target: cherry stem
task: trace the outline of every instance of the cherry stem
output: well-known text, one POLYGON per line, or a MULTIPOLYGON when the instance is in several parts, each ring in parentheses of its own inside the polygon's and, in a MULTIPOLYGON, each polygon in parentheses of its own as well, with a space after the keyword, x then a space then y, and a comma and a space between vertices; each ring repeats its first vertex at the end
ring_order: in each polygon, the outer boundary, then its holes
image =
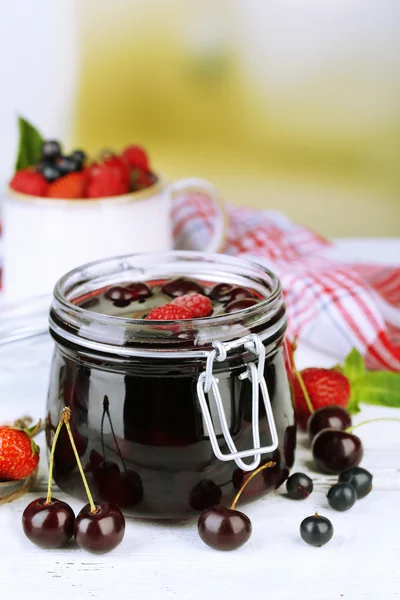
MULTIPOLYGON (((123 466, 124 471, 127 471, 126 466, 121 452, 117 441, 112 422, 111 417, 109 410, 109 401, 107 396, 104 396, 103 406, 103 410, 107 415, 109 422, 114 442, 120 459, 123 466)), ((103 446, 103 451, 104 449, 104 444, 103 446)))
POLYGON ((67 429, 71 444, 77 463, 82 479, 89 502, 92 515, 95 514, 99 511, 96 507, 85 475, 76 446, 74 440, 71 428, 69 423, 71 412, 69 408, 65 408, 63 412, 63 416, 65 425, 67 429))
POLYGON ((391 418, 387 417, 389 418, 379 418, 366 420, 362 422, 355 425, 351 426, 345 430, 348 433, 350 433, 355 429, 366 424, 372 423, 380 421, 389 421, 400 422, 400 418, 391 418))
POLYGON ((52 494, 53 474, 54 458, 57 440, 59 436, 61 429, 64 424, 64 420, 63 416, 62 416, 58 425, 56 429, 52 445, 49 462, 48 485, 47 497, 46 498, 45 505, 51 504, 52 494))
POLYGON ((303 379, 301 374, 297 368, 295 364, 294 365, 294 370, 297 378, 299 382, 301 388, 308 408, 311 414, 315 412, 315 410, 313 406, 309 395, 303 379))
POLYGON ((104 421, 106 412, 104 408, 103 409, 101 421, 101 427, 100 431, 101 437, 102 453, 105 460, 105 452, 104 437, 103 433, 104 427, 104 421))
POLYGON ((260 472, 265 469, 273 467, 276 463, 272 461, 270 461, 259 467, 254 471, 253 471, 241 487, 235 497, 231 505, 230 510, 234 510, 237 503, 243 491, 249 482, 260 472))

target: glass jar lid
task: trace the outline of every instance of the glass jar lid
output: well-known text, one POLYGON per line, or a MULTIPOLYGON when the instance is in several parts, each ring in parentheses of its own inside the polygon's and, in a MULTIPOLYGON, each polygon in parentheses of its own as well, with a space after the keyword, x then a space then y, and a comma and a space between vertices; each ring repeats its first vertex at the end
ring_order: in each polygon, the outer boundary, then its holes
POLYGON ((183 352, 192 356, 206 357, 215 342, 229 342, 256 332, 262 340, 283 336, 286 326, 285 309, 278 277, 256 262, 220 254, 180 251, 163 253, 135 254, 93 262, 74 269, 61 278, 56 285, 50 312, 50 331, 57 341, 64 342, 96 352, 124 356, 142 356, 171 357, 183 352), (171 279, 176 277, 188 277, 213 285, 221 282, 245 287, 255 291, 261 300, 257 304, 235 312, 179 321, 156 321, 123 317, 94 312, 77 305, 77 299, 110 286, 128 283, 171 279))

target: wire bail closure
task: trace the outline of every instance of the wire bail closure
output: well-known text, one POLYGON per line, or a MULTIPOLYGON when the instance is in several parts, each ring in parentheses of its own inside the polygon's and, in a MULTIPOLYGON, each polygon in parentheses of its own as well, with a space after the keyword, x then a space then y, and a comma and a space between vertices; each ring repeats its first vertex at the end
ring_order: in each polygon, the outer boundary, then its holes
POLYGON ((259 336, 255 334, 251 334, 245 337, 229 342, 213 342, 213 350, 208 354, 205 371, 200 374, 197 383, 197 393, 205 424, 215 456, 222 461, 234 460, 240 469, 244 471, 251 471, 259 466, 261 459, 261 454, 272 452, 278 447, 278 437, 267 387, 264 376, 265 348, 259 336), (252 421, 253 449, 238 451, 230 433, 217 380, 213 374, 214 361, 222 362, 226 360, 228 351, 242 346, 253 354, 258 361, 257 366, 253 360, 246 365, 246 371, 239 375, 239 379, 243 380, 247 378, 252 382, 252 421), (230 451, 228 454, 221 453, 209 407, 205 396, 212 391, 224 439, 230 451), (268 446, 260 447, 259 412, 259 393, 260 389, 265 408, 267 420, 271 434, 272 444, 268 446), (241 458, 251 457, 255 458, 250 464, 246 464, 241 458))

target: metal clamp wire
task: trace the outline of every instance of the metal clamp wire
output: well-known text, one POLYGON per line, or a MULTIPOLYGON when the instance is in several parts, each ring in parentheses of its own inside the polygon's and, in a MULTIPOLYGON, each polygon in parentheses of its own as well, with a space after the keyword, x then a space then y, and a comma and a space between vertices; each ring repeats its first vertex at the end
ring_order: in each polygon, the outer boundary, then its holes
POLYGON ((249 363, 247 374, 250 378, 252 383, 252 424, 253 442, 254 448, 238 452, 230 433, 217 381, 214 376, 211 376, 211 387, 216 405, 219 418, 224 439, 228 446, 231 454, 223 454, 220 449, 214 428, 213 422, 205 395, 206 372, 200 374, 197 385, 197 392, 210 442, 215 455, 219 460, 224 461, 234 460, 238 466, 244 471, 250 471, 254 469, 259 465, 261 458, 261 454, 274 451, 278 446, 278 438, 267 387, 264 378, 259 381, 257 368, 254 363, 249 363), (271 445, 260 448, 259 413, 259 388, 261 391, 271 434, 271 445), (241 458, 254 457, 254 460, 249 464, 244 463, 241 458))

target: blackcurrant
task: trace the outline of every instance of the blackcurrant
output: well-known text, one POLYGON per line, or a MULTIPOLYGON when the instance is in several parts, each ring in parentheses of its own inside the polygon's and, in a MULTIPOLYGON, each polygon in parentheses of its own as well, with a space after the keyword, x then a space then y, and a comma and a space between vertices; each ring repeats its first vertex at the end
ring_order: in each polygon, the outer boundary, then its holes
POLYGON ((328 502, 330 507, 338 511, 345 511, 351 508, 355 503, 357 499, 356 491, 354 487, 348 483, 343 482, 339 482, 331 487, 328 492, 327 497, 328 502))
POLYGON ((61 148, 59 142, 54 140, 45 141, 42 145, 41 152, 42 159, 46 161, 53 161, 58 158, 61 154, 61 148))
POLYGON ((42 171, 41 171, 43 175, 48 182, 52 182, 59 178, 61 175, 61 173, 57 166, 53 164, 45 164, 43 167, 42 171))
POLYGON ((313 546, 320 547, 329 542, 333 536, 334 530, 331 521, 325 517, 321 516, 316 513, 315 515, 305 518, 300 525, 300 534, 303 540, 308 544, 313 546))
POLYGON ((310 477, 303 473, 298 472, 291 475, 287 480, 286 485, 288 496, 292 499, 298 500, 307 498, 313 490, 313 482, 310 477))
POLYGON ((65 175, 73 172, 78 171, 82 168, 82 164, 77 161, 71 157, 63 156, 58 159, 56 164, 62 175, 65 175))
POLYGON ((346 482, 352 485, 355 489, 358 499, 362 498, 370 492, 372 488, 372 482, 373 478, 372 474, 365 469, 357 466, 354 466, 342 472, 339 476, 339 482, 346 482))
POLYGON ((86 153, 80 150, 76 150, 71 153, 70 158, 74 160, 82 166, 87 158, 86 153))

